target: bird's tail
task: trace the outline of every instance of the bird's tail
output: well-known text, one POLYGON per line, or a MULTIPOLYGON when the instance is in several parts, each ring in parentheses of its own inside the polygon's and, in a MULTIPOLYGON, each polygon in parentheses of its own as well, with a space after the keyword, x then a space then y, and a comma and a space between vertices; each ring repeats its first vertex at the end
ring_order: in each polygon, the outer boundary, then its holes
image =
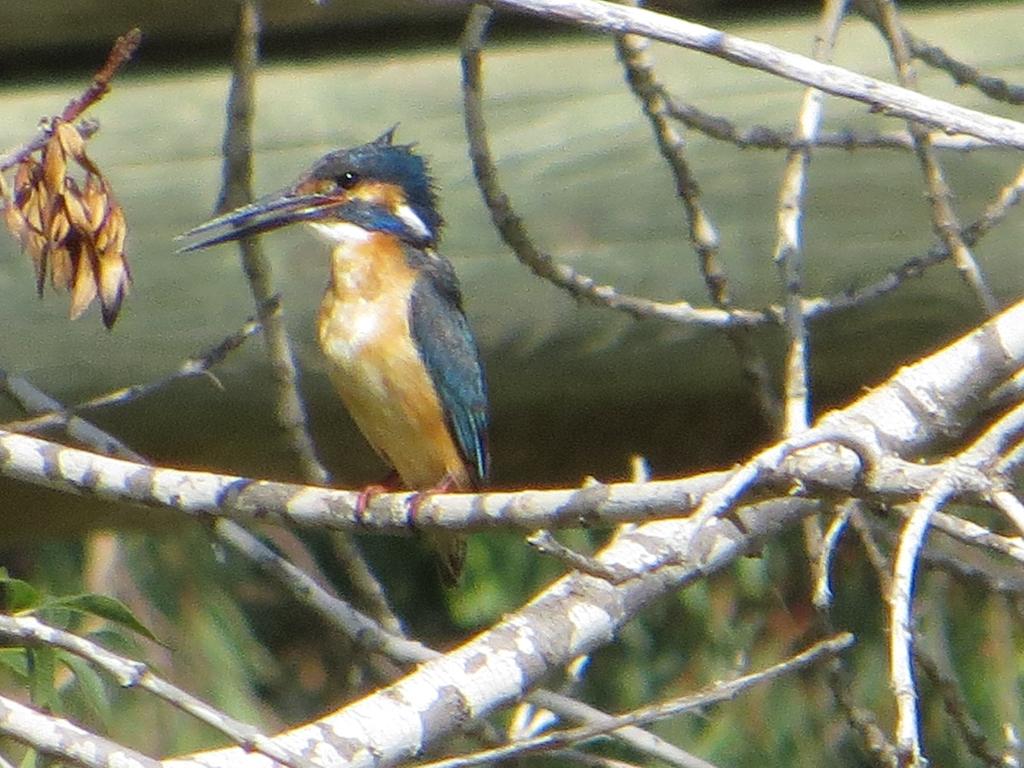
POLYGON ((459 583, 466 557, 467 549, 467 542, 465 538, 457 534, 448 532, 432 532, 425 537, 430 547, 434 550, 437 568, 440 579, 444 586, 450 588, 456 587, 459 583))

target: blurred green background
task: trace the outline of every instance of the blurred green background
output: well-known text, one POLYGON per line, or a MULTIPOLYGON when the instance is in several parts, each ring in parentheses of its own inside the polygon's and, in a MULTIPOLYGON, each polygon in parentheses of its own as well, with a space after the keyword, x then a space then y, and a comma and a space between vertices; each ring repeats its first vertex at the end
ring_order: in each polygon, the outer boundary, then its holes
MULTIPOLYGON (((625 478, 632 455, 644 455, 658 477, 730 465, 770 438, 723 334, 627 318, 577 303, 524 269, 496 238, 473 181, 463 135, 456 40, 464 8, 457 4, 280 1, 265 4, 267 62, 260 74, 255 141, 256 190, 277 189, 328 149, 365 142, 392 124, 431 159, 448 225, 442 247, 461 275, 468 313, 483 348, 492 396, 495 486, 544 486, 625 478)), ((138 24, 146 41, 109 96, 90 112, 103 126, 88 146, 127 211, 134 286, 113 332, 103 330, 96 310, 69 324, 64 296, 35 297, 30 264, 11 239, 0 239, 0 369, 22 375, 66 404, 161 375, 236 329, 253 310, 233 247, 176 256, 173 237, 209 217, 217 194, 234 3, 84 2, 0 4, 0 148, 15 147, 84 87, 113 37, 138 24)), ((143 649, 174 680, 271 730, 337 706, 371 683, 346 643, 228 554, 210 546, 205 530, 161 515, 60 496, 0 478, 0 543, 9 570, 55 591, 107 589, 127 600, 171 647, 143 649)), ((492 144, 508 192, 540 244, 561 260, 621 289, 661 299, 708 303, 672 182, 607 40, 500 17, 485 62, 485 97, 492 144)), ((654 605, 594 662, 586 693, 602 707, 614 710, 771 662, 804 643, 813 631, 804 563, 795 535, 725 576, 654 605)), ((832 294, 869 283, 934 243, 916 158, 910 152, 826 150, 814 154, 804 219, 808 294, 832 294)), ((274 423, 268 368, 260 339, 253 339, 215 371, 221 388, 204 379, 180 381, 146 400, 89 416, 156 463, 298 480, 297 465, 274 423)), ((951 266, 944 264, 886 299, 811 324, 815 409, 838 404, 981 319, 981 312, 951 266)), ((379 538, 363 544, 415 634, 444 646, 517 606, 559 572, 514 537, 475 537, 464 587, 446 595, 436 586, 430 562, 411 541, 379 538)), ((679 743, 721 765, 821 765, 823 744, 831 763, 857 765, 864 759, 817 677, 766 688, 718 712, 664 726, 679 743)), ((781 297, 772 255, 782 154, 727 146, 687 133, 689 157, 722 240, 721 258, 737 305, 760 308, 781 297)), ((265 237, 295 349, 318 451, 339 485, 361 486, 384 472, 331 393, 312 333, 313 315, 326 279, 324 251, 307 233, 295 229, 265 237)), ((958 640, 949 657, 968 679, 986 679, 972 699, 991 734, 1019 713, 1016 640, 996 597, 937 575, 921 591, 945 596, 926 619, 958 640), (961 613, 981 603, 980 617, 965 633, 961 613), (992 676, 983 666, 996 664, 1014 674, 992 676)), ((697 54, 657 45, 651 49, 660 75, 677 97, 747 126, 787 126, 803 94, 799 86, 697 54)), ((992 75, 1024 81, 1019 52, 1024 4, 920 6, 908 15, 911 29, 992 75)), ((884 719, 890 714, 879 640, 883 620, 876 585, 858 549, 840 550, 839 616, 860 635, 857 694, 884 719)), ((110 713, 94 712, 71 691, 70 711, 155 755, 219 742, 218 737, 140 696, 112 691, 110 713)), ((676 5, 680 13, 792 51, 809 53, 816 24, 812 3, 676 5)), ((962 219, 971 222, 1020 163, 1015 153, 987 150, 943 156, 962 219)), ((1017 247, 1024 230, 1014 215, 975 250, 1000 299, 1010 301, 1024 288, 1017 247)), ((887 49, 867 22, 851 18, 841 33, 836 63, 889 80, 887 49)), ((953 85, 946 75, 922 70, 922 88, 933 95, 1012 117, 1020 112, 953 85)), ((828 100, 826 127, 895 130, 900 122, 868 114, 862 105, 828 100)), ((931 741, 949 766, 965 759, 937 713, 931 741)), ((316 539, 312 548, 319 567, 345 591, 328 539, 316 539)), ((778 372, 784 338, 767 328, 754 338, 778 372)), ((600 542, 601 533, 574 533, 565 540, 584 549, 600 542)), ((0 397, 0 421, 22 416, 15 402, 0 397)))

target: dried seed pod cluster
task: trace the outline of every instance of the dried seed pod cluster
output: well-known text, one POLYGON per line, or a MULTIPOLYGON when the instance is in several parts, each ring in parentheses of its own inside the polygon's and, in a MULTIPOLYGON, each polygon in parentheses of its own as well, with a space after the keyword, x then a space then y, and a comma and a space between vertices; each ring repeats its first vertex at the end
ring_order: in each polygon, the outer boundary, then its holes
POLYGON ((69 290, 71 295, 70 314, 72 320, 82 314, 95 297, 99 297, 104 325, 109 329, 116 319, 131 278, 124 252, 126 226, 123 210, 113 197, 110 186, 98 168, 86 155, 83 136, 73 124, 55 119, 49 138, 38 154, 31 153, 19 163, 15 175, 12 199, 3 201, 6 225, 33 260, 38 290, 41 296, 47 276, 55 288, 69 290), (81 183, 70 173, 72 160, 84 174, 84 179, 81 183))

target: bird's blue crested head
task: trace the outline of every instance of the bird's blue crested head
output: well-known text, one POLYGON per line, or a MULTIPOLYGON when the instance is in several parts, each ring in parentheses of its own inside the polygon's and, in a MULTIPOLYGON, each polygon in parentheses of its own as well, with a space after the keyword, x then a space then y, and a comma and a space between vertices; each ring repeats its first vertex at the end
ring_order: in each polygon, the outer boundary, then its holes
POLYGON ((393 127, 372 142, 351 148, 331 152, 321 158, 291 186, 204 223, 184 235, 196 239, 180 250, 193 250, 269 231, 295 223, 309 223, 330 240, 344 240, 361 231, 388 233, 416 248, 435 246, 444 222, 438 212, 435 192, 427 163, 410 145, 395 144, 393 127))
POLYGON ((309 173, 296 187, 303 192, 313 191, 329 196, 346 197, 353 205, 337 208, 337 218, 370 229, 392 232, 411 242, 434 244, 444 221, 438 212, 435 189, 426 160, 414 151, 414 144, 393 144, 394 126, 373 141, 356 147, 331 152, 316 162, 309 173))

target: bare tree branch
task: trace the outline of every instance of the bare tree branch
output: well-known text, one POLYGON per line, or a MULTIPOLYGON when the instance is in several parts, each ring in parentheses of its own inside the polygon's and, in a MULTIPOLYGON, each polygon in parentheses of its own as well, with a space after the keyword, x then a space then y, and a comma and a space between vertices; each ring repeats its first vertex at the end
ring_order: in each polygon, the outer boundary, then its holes
POLYGON ((1000 477, 989 478, 985 473, 998 464, 1001 451, 1019 437, 1024 428, 1024 405, 1020 405, 995 423, 962 453, 945 461, 946 471, 920 498, 901 532, 895 560, 893 581, 889 591, 890 613, 890 672, 897 705, 896 737, 901 763, 918 766, 924 763, 918 721, 917 694, 911 663, 913 636, 912 604, 916 563, 931 519, 965 485, 988 482, 993 492, 1003 483, 1000 477))
MULTIPOLYGON (((811 141, 799 140, 791 129, 777 129, 759 123, 742 129, 724 116, 710 113, 666 93, 668 114, 688 127, 712 138, 731 143, 740 148, 773 150, 822 149, 834 149, 851 151, 865 149, 884 149, 913 150, 913 140, 908 131, 868 132, 851 130, 821 131, 811 141)), ((968 136, 952 136, 936 131, 930 137, 935 148, 964 152, 982 149, 1000 149, 996 145, 968 136)))
POLYGON ((764 314, 742 310, 699 309, 684 301, 667 303, 620 293, 612 286, 604 285, 543 253, 534 244, 499 183, 495 164, 490 151, 483 112, 481 60, 483 41, 491 12, 481 6, 474 6, 461 39, 465 123, 475 177, 499 234, 520 260, 535 273, 579 299, 618 310, 638 318, 653 318, 713 327, 726 327, 737 324, 758 324, 764 321, 764 314))
POLYGON ((239 329, 208 350, 184 360, 175 371, 157 380, 123 387, 68 407, 44 395, 25 379, 0 372, 0 384, 28 410, 36 416, 2 425, 7 430, 21 432, 30 432, 56 426, 64 426, 69 435, 101 451, 142 460, 139 456, 108 434, 106 447, 95 439, 99 435, 85 436, 80 431, 90 426, 75 414, 92 409, 129 403, 148 396, 180 379, 208 375, 213 381, 218 382, 211 370, 253 335, 263 330, 257 319, 250 318, 239 329))
MULTIPOLYGON (((956 84, 973 86, 990 98, 1011 104, 1024 104, 1024 87, 1010 83, 1003 79, 981 73, 979 70, 952 56, 941 48, 922 39, 906 30, 905 35, 908 48, 914 57, 934 68, 948 73, 956 84)), ((860 9, 864 16, 877 26, 881 26, 882 21, 875 7, 870 3, 862 3, 860 9)))
POLYGON ((470 766, 487 764, 508 758, 582 743, 622 726, 646 724, 735 698, 749 688, 763 682, 768 682, 840 653, 853 645, 854 637, 848 633, 842 633, 821 641, 787 660, 759 672, 739 677, 733 680, 716 684, 699 693, 638 709, 626 715, 609 717, 605 723, 552 732, 530 739, 474 754, 427 763, 418 764, 417 768, 466 768, 470 766))
MULTIPOLYGON (((0 474, 43 486, 200 515, 224 515, 240 520, 261 520, 331 528, 403 533, 415 526, 475 530, 498 526, 527 530, 677 516, 704 504, 701 516, 720 513, 754 481, 788 487, 795 483, 852 494, 866 491, 892 501, 912 499, 942 476, 942 468, 899 459, 923 449, 958 425, 960 408, 968 408, 1024 364, 1024 305, 1023 301, 933 355, 899 371, 892 379, 846 408, 829 413, 797 440, 772 447, 740 472, 718 472, 676 480, 645 483, 590 484, 580 489, 472 494, 434 494, 411 520, 408 493, 376 495, 362 514, 357 514, 358 493, 168 468, 156 468, 88 453, 34 438, 0 431, 0 474), (834 441, 855 451, 829 447, 799 451, 799 459, 787 460, 796 448, 834 441), (710 501, 707 496, 731 478, 731 487, 710 501), (862 460, 873 461, 866 476, 862 460)), ((985 493, 990 489, 978 487, 970 493, 985 493)))
POLYGON ((629 8, 600 0, 486 0, 488 6, 534 15, 612 34, 633 33, 675 45, 702 51, 742 66, 750 67, 867 104, 872 111, 936 126, 945 131, 964 133, 1001 145, 1024 148, 1024 124, 961 107, 831 65, 819 63, 810 58, 694 23, 642 9, 629 8))
MULTIPOLYGON (((58 119, 63 122, 70 123, 78 120, 86 110, 106 95, 110 89, 110 82, 116 74, 134 55, 142 39, 140 30, 136 28, 117 38, 103 66, 96 72, 90 85, 79 95, 68 102, 58 119)), ((49 140, 52 128, 48 120, 33 140, 20 147, 0 155, 0 171, 8 169, 42 148, 49 140)), ((87 138, 96 132, 98 124, 91 121, 83 121, 77 126, 83 139, 87 138)))
MULTIPOLYGON (((307 430, 305 408, 298 391, 297 382, 298 376, 281 311, 269 312, 273 291, 270 265, 257 238, 247 237, 239 240, 243 271, 249 284, 264 337, 276 387, 276 416, 298 458, 304 477, 311 483, 325 485, 329 476, 316 457, 315 448, 307 430)), ((256 0, 242 0, 238 5, 238 29, 233 58, 232 80, 227 105, 227 120, 224 139, 224 182, 217 209, 223 211, 242 205, 252 199, 251 179, 252 167, 252 123, 254 118, 255 84, 260 28, 259 12, 256 0)))
MULTIPOLYGON (((116 654, 84 638, 46 624, 31 616, 12 616, 0 615, 0 635, 10 641, 63 649, 108 672, 123 687, 143 689, 196 718, 229 737, 247 751, 255 751, 293 768, 312 768, 310 761, 289 752, 285 746, 266 737, 254 727, 230 717, 156 675, 144 664, 116 654)), ((41 744, 33 742, 37 749, 44 749, 41 744)))
MULTIPOLYGON (((720 243, 716 228, 702 201, 700 189, 685 152, 685 142, 669 121, 665 88, 657 78, 650 50, 650 41, 635 35, 616 36, 616 51, 625 69, 627 82, 640 103, 652 127, 656 143, 675 179, 677 194, 682 202, 688 226, 689 239, 698 256, 698 262, 711 301, 717 308, 730 312, 734 309, 728 290, 728 281, 719 256, 720 243)), ((755 394, 763 417, 768 424, 778 426, 781 421, 781 408, 765 356, 755 347, 747 329, 726 325, 726 334, 737 355, 745 377, 755 394)), ((639 7, 639 0, 630 0, 627 5, 639 7)))
MULTIPOLYGON (((908 122, 908 128, 914 141, 914 146, 928 189, 932 212, 933 228, 951 255, 961 276, 973 290, 986 313, 991 315, 998 311, 998 304, 981 270, 964 239, 959 221, 952 204, 952 194, 945 179, 945 175, 931 144, 930 133, 922 126, 914 122, 908 122)), ((872 4, 877 14, 881 30, 890 48, 900 86, 916 90, 917 80, 904 30, 893 0, 860 0, 859 6, 872 4)))
POLYGON ((67 720, 42 713, 5 697, 0 697, 0 733, 32 747, 43 754, 62 759, 86 768, 123 768, 128 765, 144 768, 161 768, 161 762, 80 728, 67 720))

